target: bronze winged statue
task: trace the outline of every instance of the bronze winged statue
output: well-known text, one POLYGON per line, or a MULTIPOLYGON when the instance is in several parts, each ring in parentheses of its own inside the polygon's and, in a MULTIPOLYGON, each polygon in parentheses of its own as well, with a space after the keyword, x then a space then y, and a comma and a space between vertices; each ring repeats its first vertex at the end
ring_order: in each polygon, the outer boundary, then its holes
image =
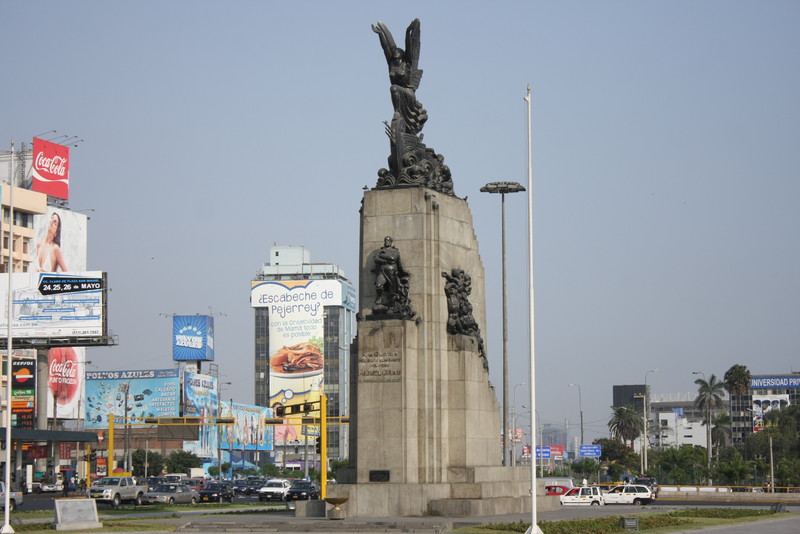
POLYGON ((406 30, 404 49, 397 46, 391 33, 383 22, 370 26, 379 37, 388 66, 390 82, 390 92, 394 111, 391 122, 387 124, 386 132, 390 139, 391 151, 388 161, 390 168, 378 170, 379 179, 376 188, 425 187, 454 196, 450 169, 443 163, 444 157, 422 143, 423 136, 420 132, 428 118, 427 112, 417 99, 416 94, 423 72, 419 67, 420 43, 420 19, 414 19, 406 30))

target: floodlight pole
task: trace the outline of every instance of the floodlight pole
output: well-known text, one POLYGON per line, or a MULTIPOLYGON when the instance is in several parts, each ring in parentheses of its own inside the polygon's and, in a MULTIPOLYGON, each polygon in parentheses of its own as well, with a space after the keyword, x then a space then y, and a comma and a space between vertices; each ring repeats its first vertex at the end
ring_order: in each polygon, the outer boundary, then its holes
POLYGON ((508 339, 507 304, 506 248, 505 194, 525 191, 524 187, 516 182, 491 182, 480 188, 481 192, 501 194, 501 209, 502 291, 502 315, 503 347, 503 451, 503 465, 507 466, 512 465, 512 460, 509 456, 509 452, 513 451, 510 446, 509 388, 508 339))

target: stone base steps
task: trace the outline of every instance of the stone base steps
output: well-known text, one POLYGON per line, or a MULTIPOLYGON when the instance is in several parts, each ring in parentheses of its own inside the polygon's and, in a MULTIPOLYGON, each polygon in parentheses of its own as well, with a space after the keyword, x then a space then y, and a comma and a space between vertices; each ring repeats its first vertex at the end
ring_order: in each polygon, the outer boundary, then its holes
POLYGON ((446 521, 428 521, 398 522, 392 521, 378 522, 319 519, 315 521, 267 521, 259 523, 252 523, 231 521, 189 522, 177 528, 174 532, 331 532, 360 532, 417 533, 441 533, 453 530, 453 523, 446 521))

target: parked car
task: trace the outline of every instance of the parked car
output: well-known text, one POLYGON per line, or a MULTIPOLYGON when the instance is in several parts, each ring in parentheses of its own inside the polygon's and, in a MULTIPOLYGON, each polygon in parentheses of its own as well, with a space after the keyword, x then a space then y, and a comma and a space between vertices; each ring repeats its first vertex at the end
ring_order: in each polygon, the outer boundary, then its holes
POLYGON ((549 496, 551 495, 558 496, 562 495, 568 492, 570 488, 562 485, 549 485, 545 487, 546 492, 545 494, 549 496))
POLYGON ((150 477, 146 480, 146 484, 148 488, 148 492, 156 491, 156 488, 161 485, 169 483, 164 477, 150 477))
POLYGON ((617 486, 605 493, 604 497, 606 504, 629 504, 640 505, 647 504, 656 500, 656 495, 650 487, 643 485, 635 485, 634 484, 617 486))
MULTIPOLYGON (((23 504, 24 498, 22 492, 12 490, 9 494, 9 511, 12 512, 20 505, 23 504)), ((5 505, 5 486, 4 482, 0 482, 0 509, 4 509, 5 505)))
POLYGON ((213 482, 208 484, 201 490, 199 492, 201 502, 232 502, 233 498, 233 491, 231 485, 224 483, 213 482))
POLYGON ((248 495, 258 492, 263 485, 263 481, 256 479, 241 479, 236 482, 233 486, 233 490, 235 494, 248 495))
POLYGON ((153 491, 149 491, 142 496, 142 500, 143 504, 178 504, 185 503, 196 504, 200 499, 199 493, 182 484, 160 484, 153 491))
POLYGON ((586 487, 578 487, 570 489, 568 492, 560 496, 560 505, 583 505, 600 506, 605 504, 604 496, 598 487, 594 486, 588 486, 586 487))
POLYGON ((296 480, 291 483, 291 486, 287 492, 286 497, 286 501, 297 500, 318 500, 320 497, 320 489, 314 482, 303 480, 296 480))
POLYGON ((285 479, 280 479, 276 478, 267 481, 258 491, 258 495, 259 501, 266 501, 275 500, 282 501, 286 500, 287 493, 291 487, 291 483, 285 479))
POLYGON ((62 485, 59 481, 55 483, 42 483, 39 488, 39 493, 52 492, 62 492, 62 485))

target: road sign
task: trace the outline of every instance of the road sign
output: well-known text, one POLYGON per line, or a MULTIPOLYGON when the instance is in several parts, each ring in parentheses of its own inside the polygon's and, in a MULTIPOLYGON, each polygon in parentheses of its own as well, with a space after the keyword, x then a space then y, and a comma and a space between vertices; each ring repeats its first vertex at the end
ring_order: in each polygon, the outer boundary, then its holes
POLYGON ((601 457, 601 445, 597 445, 580 445, 579 454, 582 457, 601 457))
POLYGON ((536 459, 550 459, 551 455, 550 446, 536 446, 536 459))

